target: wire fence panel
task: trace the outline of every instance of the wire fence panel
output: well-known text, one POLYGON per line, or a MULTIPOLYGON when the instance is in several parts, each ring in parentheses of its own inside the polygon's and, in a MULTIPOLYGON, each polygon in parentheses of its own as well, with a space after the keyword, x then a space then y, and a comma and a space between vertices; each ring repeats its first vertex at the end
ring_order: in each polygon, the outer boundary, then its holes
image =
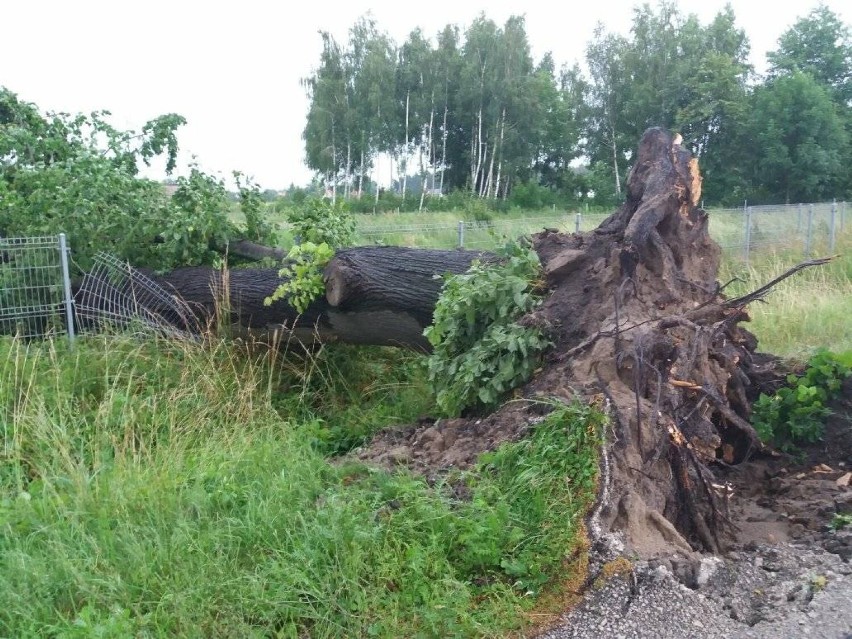
POLYGON ((28 339, 39 338, 50 334, 67 333, 73 340, 73 317, 71 312, 70 283, 67 267, 67 249, 64 236, 0 238, 0 335, 11 335, 28 339))

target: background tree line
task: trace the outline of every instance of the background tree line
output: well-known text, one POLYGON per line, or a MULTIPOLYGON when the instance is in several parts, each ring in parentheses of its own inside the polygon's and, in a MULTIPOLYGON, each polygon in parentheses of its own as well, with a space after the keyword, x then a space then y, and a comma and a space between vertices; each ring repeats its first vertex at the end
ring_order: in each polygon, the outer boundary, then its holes
POLYGON ((705 197, 711 203, 810 201, 851 195, 852 142, 852 42, 849 26, 820 4, 781 35, 776 49, 768 53, 768 74, 759 77, 748 62, 750 44, 729 6, 706 25, 680 11, 674 3, 664 2, 653 8, 646 4, 635 9, 630 34, 624 38, 599 26, 587 47, 585 71, 577 64, 559 67, 549 52, 536 62, 532 57, 523 17, 511 16, 502 27, 482 14, 464 30, 449 24, 432 39, 416 28, 402 44, 394 42, 371 18, 361 18, 351 29, 345 44, 322 32, 323 50, 315 72, 303 82, 311 100, 304 133, 306 160, 334 197, 370 194, 378 202, 378 157, 389 158, 387 179, 408 207, 421 207, 430 194, 463 191, 483 199, 515 201, 523 207, 559 199, 571 204, 581 200, 607 205, 619 200, 636 142, 647 127, 659 125, 681 131, 685 143, 701 160, 706 180, 705 197))

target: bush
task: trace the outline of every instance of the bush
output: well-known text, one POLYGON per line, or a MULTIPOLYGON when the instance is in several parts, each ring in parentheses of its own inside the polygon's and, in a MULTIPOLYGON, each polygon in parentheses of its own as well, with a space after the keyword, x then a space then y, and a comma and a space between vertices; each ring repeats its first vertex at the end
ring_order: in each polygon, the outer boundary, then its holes
POLYGON ((322 295, 325 289, 323 278, 323 269, 333 256, 335 249, 346 247, 353 243, 355 235, 355 222, 342 201, 332 204, 326 200, 313 198, 306 201, 303 206, 292 209, 288 219, 299 242, 290 249, 285 266, 280 270, 279 275, 286 280, 264 301, 267 306, 277 300, 286 299, 299 313, 304 312, 312 301, 322 295))

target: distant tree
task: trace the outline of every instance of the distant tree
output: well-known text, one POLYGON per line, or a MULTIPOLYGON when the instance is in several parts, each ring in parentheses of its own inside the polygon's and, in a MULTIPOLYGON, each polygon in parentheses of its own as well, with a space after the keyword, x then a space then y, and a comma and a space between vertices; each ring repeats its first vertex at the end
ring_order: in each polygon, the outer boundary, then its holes
POLYGON ((848 169, 843 160, 848 151, 848 137, 828 89, 819 83, 808 73, 794 72, 770 81, 756 90, 753 98, 747 138, 752 140, 749 156, 752 186, 763 199, 790 202, 818 201, 835 196, 844 174, 848 169))
POLYGON ((852 100, 852 38, 849 27, 841 21, 840 17, 824 5, 820 4, 805 17, 799 18, 793 26, 782 34, 778 43, 778 49, 767 54, 770 65, 770 75, 774 77, 801 72, 809 73, 818 83, 828 86, 839 103, 848 106, 852 100))
POLYGON ((306 145, 306 163, 312 169, 326 176, 326 183, 331 185, 332 199, 336 199, 339 173, 348 170, 351 159, 351 143, 348 126, 351 121, 348 79, 341 47, 329 33, 322 32, 323 47, 319 68, 310 76, 302 81, 311 101, 303 135, 306 145), (349 143, 349 158, 343 151, 349 143))

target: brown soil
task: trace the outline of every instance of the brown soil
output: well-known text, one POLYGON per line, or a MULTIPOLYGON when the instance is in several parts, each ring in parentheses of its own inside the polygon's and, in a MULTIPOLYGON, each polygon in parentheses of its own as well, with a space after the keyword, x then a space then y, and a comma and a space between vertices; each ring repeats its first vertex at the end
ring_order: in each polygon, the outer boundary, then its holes
POLYGON ((836 513, 852 513, 852 486, 837 484, 839 480, 852 470, 852 378, 846 380, 841 394, 831 405, 833 413, 828 419, 822 441, 805 448, 796 455, 763 455, 746 463, 717 470, 716 474, 720 482, 729 482, 733 492, 730 502, 730 517, 737 526, 735 540, 736 545, 804 540, 819 544, 849 561, 852 547, 831 544, 835 537, 828 532, 828 525, 836 513))
POLYGON ((501 443, 520 440, 541 417, 521 410, 513 411, 505 410, 482 418, 434 419, 422 419, 416 424, 387 429, 377 434, 368 446, 357 452, 358 459, 390 468, 405 466, 431 479, 450 469, 465 469, 471 467, 482 453, 496 449, 501 443))

